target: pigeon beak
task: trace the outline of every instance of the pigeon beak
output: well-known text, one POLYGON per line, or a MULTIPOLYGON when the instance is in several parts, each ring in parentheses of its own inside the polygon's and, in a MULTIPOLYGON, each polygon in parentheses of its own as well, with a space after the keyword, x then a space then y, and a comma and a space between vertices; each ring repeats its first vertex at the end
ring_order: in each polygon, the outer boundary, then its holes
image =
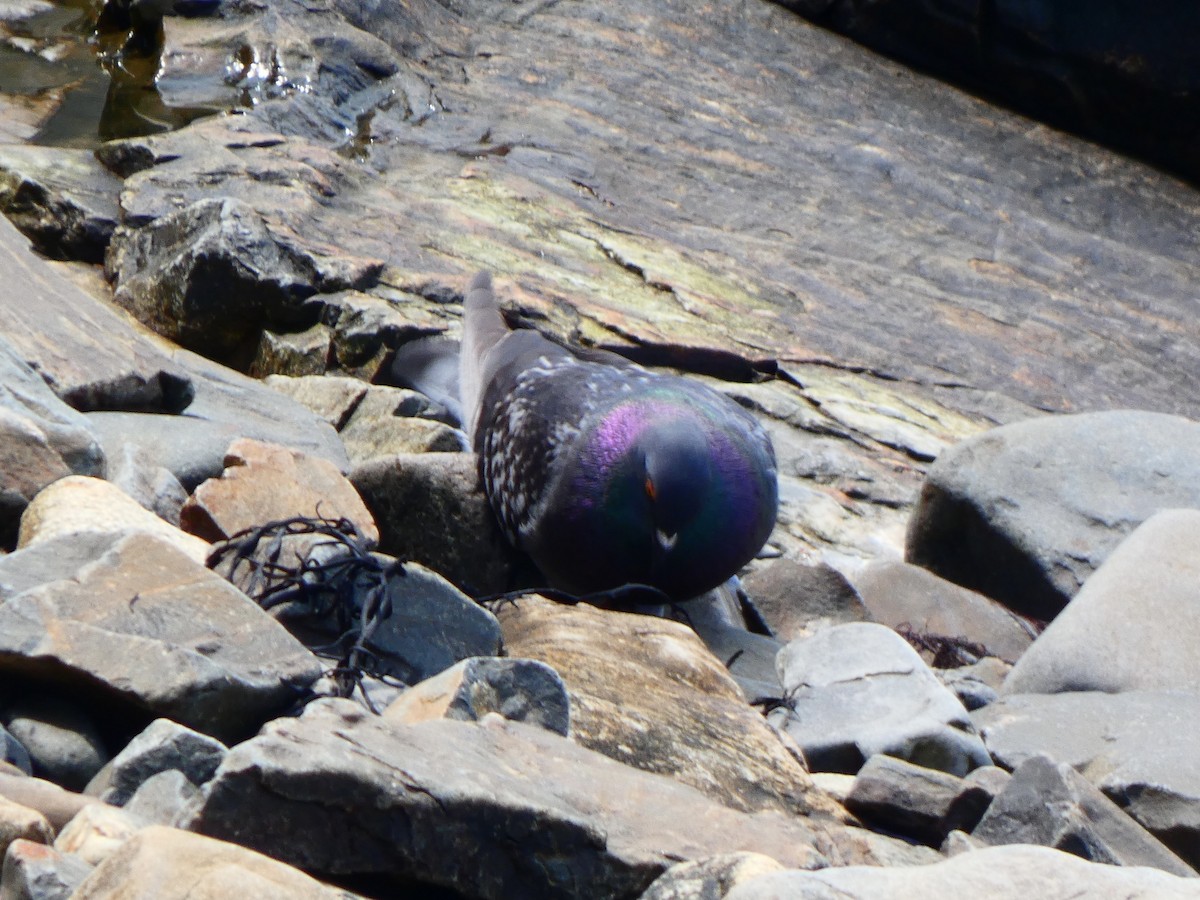
POLYGON ((678 540, 678 533, 672 534, 668 534, 661 529, 657 529, 655 535, 658 545, 664 552, 668 552, 673 549, 678 540))

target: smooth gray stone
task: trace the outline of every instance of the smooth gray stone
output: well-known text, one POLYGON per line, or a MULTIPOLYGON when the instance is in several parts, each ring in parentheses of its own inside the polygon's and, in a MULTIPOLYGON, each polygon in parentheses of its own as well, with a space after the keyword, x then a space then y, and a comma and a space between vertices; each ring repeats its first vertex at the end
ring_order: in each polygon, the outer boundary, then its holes
POLYGON ((0 710, 0 717, 9 733, 27 750, 37 776, 54 782, 71 790, 81 790, 110 757, 99 734, 96 722, 85 711, 82 705, 69 699, 31 690, 28 694, 19 693, 0 710))
MULTIPOLYGON (((172 546, 152 536, 137 532, 112 535, 108 546, 98 545, 96 556, 75 571, 10 597, 0 607, 0 660, 6 670, 26 679, 42 675, 51 664, 61 682, 100 692, 113 703, 109 713, 130 717, 127 726, 153 713, 230 740, 254 731, 264 719, 289 707, 320 674, 321 664, 278 623, 229 583, 172 546)), ((100 766, 96 766, 78 786, 82 788, 100 766)))
POLYGON ((372 460, 355 468, 349 476, 380 528, 380 552, 421 563, 474 596, 506 591, 516 552, 506 544, 479 485, 476 455, 469 453, 438 453, 434 454, 405 454, 372 460))
POLYGON ((1066 851, 1091 861, 1123 866, 1152 866, 1179 876, 1196 877, 1198 873, 1156 839, 1066 763, 1057 764, 1046 755, 1036 755, 1025 761, 1013 771, 1012 777, 993 801, 971 836, 992 846, 1007 844, 1034 844, 1066 851))
POLYGON ((1128 534, 1160 509, 1200 506, 1200 423, 1178 416, 1142 411, 1124 410, 1042 418, 1003 426, 957 444, 942 454, 930 469, 907 533, 907 559, 949 580, 994 598, 1015 610, 1042 620, 1052 620, 1128 534))
POLYGON ((745 578, 745 589, 775 634, 782 640, 787 641, 829 625, 870 620, 870 615, 856 589, 841 573, 827 565, 806 565, 783 557, 758 568, 745 578))
POLYGON ((403 577, 393 577, 388 584, 391 613, 367 641, 368 647, 379 654, 378 665, 388 674, 412 684, 442 672, 459 661, 470 657, 499 655, 502 644, 500 627, 494 615, 481 607, 439 575, 416 563, 406 563, 403 577))
POLYGON ((124 806, 143 783, 162 772, 177 770, 199 787, 208 781, 228 752, 224 744, 211 737, 161 717, 150 724, 115 756, 90 781, 83 792, 117 806, 124 806))
POLYGON ((109 454, 106 479, 120 488, 123 492, 170 524, 179 525, 181 508, 188 495, 181 483, 169 470, 156 464, 145 450, 132 444, 122 444, 109 454))
POLYGON ((202 790, 178 769, 170 769, 153 775, 139 785, 124 807, 128 813, 148 822, 173 826, 189 817, 202 800, 202 790))
POLYGON ((1117 546, 1066 607, 1019 660, 1004 682, 1005 694, 1087 691, 1178 690, 1200 694, 1200 589, 1200 508, 1161 511, 1147 520, 1117 546))
POLYGON ((42 540, 0 557, 0 603, 34 587, 69 577, 82 567, 108 552, 120 535, 95 531, 87 531, 42 540))
POLYGON ((1200 744, 1200 695, 1177 692, 1074 693, 1010 695, 971 716, 996 762, 1011 769, 1040 752, 1071 765, 1125 811, 1191 865, 1200 871, 1200 768, 1196 760, 1196 749, 1200 744))
POLYGON ((890 832, 910 837, 934 846, 939 846, 950 830, 943 825, 954 801, 962 791, 964 780, 947 773, 921 767, 889 756, 877 755, 871 757, 859 771, 845 803, 848 810, 865 821, 877 825, 890 832))
POLYGON ((853 623, 828 628, 809 638, 793 641, 780 653, 777 662, 787 704, 770 713, 771 722, 784 729, 801 746, 812 770, 856 773, 870 756, 884 754, 960 776, 991 761, 960 702, 940 682, 912 647, 892 630, 875 623, 853 623))
POLYGON ((27 774, 32 774, 32 762, 28 752, 22 744, 2 726, 0 726, 0 761, 10 763, 27 774))

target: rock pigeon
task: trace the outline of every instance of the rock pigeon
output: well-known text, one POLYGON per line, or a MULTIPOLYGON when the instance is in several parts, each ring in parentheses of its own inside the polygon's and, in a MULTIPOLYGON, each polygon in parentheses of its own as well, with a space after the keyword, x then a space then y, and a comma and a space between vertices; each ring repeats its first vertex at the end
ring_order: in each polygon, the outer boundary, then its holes
POLYGON ((677 602, 694 597, 729 579, 761 549, 775 524, 778 500, 775 456, 768 436, 757 420, 728 397, 685 377, 652 372, 609 352, 565 349, 534 330, 511 330, 501 316, 488 272, 474 277, 465 300, 459 388, 465 429, 479 458, 483 487, 505 536, 535 562, 552 587, 579 595, 603 592, 631 584, 651 586, 677 602))

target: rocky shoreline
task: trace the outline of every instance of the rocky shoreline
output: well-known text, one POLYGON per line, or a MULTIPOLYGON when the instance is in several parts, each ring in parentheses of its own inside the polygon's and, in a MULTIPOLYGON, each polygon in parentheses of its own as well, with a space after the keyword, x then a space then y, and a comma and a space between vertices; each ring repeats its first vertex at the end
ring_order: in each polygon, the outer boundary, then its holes
POLYGON ((1200 366, 1193 294, 1200 198, 1168 177, 1031 124, 880 61, 768 3, 716 3, 701 17, 683 3, 475 4, 298 4, 278 0, 165 19, 159 90, 175 105, 226 111, 174 131, 104 143, 96 152, 0 145, 0 429, 0 837, 2 897, 455 897, 770 898, 1200 896, 1200 768, 1194 760, 1200 569, 1200 366), (479 267, 493 268, 511 321, 692 375, 734 398, 769 429, 780 465, 780 521, 742 580, 675 609, 622 611, 504 592, 539 583, 497 532, 456 420, 436 401, 388 382, 394 349, 420 336, 457 333, 463 289, 479 267))

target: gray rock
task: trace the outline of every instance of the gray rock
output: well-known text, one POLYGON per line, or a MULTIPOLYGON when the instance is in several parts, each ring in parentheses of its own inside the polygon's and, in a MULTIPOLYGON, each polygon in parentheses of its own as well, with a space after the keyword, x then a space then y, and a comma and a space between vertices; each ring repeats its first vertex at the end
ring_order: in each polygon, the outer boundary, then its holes
POLYGON ((1193 694, 1157 692, 1130 692, 1115 694, 1093 692, 1049 695, 1011 695, 971 716, 997 763, 1012 769, 1041 752, 1060 762, 1070 764, 1124 810, 1192 866, 1200 871, 1200 768, 1196 766, 1195 749, 1199 742, 1200 698, 1193 694))
POLYGON ((348 701, 322 700, 310 705, 299 719, 278 719, 256 737, 235 747, 206 791, 205 803, 188 826, 191 830, 243 844, 316 873, 372 873, 392 879, 411 879, 451 888, 464 897, 573 897, 610 898, 635 896, 673 862, 739 850, 755 850, 793 867, 808 868, 833 861, 815 850, 820 824, 775 813, 744 814, 730 810, 673 781, 622 765, 545 730, 489 716, 484 725, 442 720, 410 725, 391 725, 348 701), (632 797, 638 798, 635 816, 628 809, 632 797))
POLYGON ((1140 411, 1115 411, 1037 419, 1000 427, 949 449, 931 468, 908 531, 907 558, 947 579, 998 600, 1013 609, 1044 620, 1053 619, 1125 536, 1156 512, 1172 507, 1200 507, 1200 423, 1176 416, 1140 411))
POLYGON ((367 640, 367 646, 379 656, 378 663, 383 672, 411 684, 418 682, 444 671, 461 660, 472 657, 500 655, 501 649, 501 631, 495 616, 475 603, 444 578, 417 563, 406 563, 403 577, 394 577, 389 580, 387 589, 392 611, 367 640))
POLYGON ((160 718, 154 721, 119 752, 89 782, 83 792, 116 806, 124 806, 143 783, 158 774, 177 769, 199 787, 208 781, 229 750, 219 741, 167 719, 160 718))
POLYGON ((97 689, 139 711, 168 717, 221 738, 242 737, 265 718, 293 703, 300 692, 320 674, 320 663, 271 618, 227 582, 170 545, 146 534, 112 535, 107 546, 99 543, 95 558, 68 577, 25 590, 0 603, 0 661, 9 672, 30 674, 53 664, 61 678, 97 689), (46 630, 45 621, 56 621, 55 629, 46 630))
POLYGON ((132 444, 121 444, 108 456, 107 479, 144 507, 172 525, 179 526, 181 508, 187 497, 187 492, 177 478, 168 469, 157 465, 145 450, 132 444))
POLYGON ((812 770, 854 773, 874 754, 883 754, 960 776, 992 761, 979 738, 974 733, 965 709, 940 683, 917 653, 898 634, 877 623, 853 623, 827 628, 812 637, 791 642, 780 654, 777 662, 787 704, 771 713, 769 719, 800 744, 812 770))
POLYGON ((1004 680, 1012 668, 1010 664, 996 657, 988 656, 970 665, 947 669, 937 669, 935 672, 944 685, 954 693, 970 712, 995 701, 999 696, 1004 680))
POLYGON ((891 832, 907 836, 934 846, 939 846, 950 830, 944 823, 954 801, 962 791, 963 780, 947 773, 922 767, 889 756, 877 755, 867 760, 858 773, 853 786, 845 801, 847 809, 864 820, 891 832))
POLYGON ((333 329, 332 344, 333 358, 342 370, 368 380, 376 380, 383 365, 397 346, 412 339, 438 333, 446 326, 425 312, 415 308, 422 298, 408 294, 391 292, 384 287, 371 295, 357 290, 321 295, 313 300, 322 304, 321 318, 333 329))
POLYGON ((745 589, 775 634, 786 642, 831 625, 870 620, 870 615, 853 585, 838 571, 827 565, 805 565, 784 557, 759 568, 745 578, 745 589))
POLYGON ((1042 847, 1012 846, 988 848, 959 854, 937 864, 888 868, 857 866, 809 872, 786 872, 766 875, 732 889, 723 900, 957 900, 962 900, 964 893, 989 900, 1075 900, 1080 897, 1119 897, 1123 900, 1192 900, 1200 896, 1200 883, 1152 869, 1138 867, 1124 868, 1087 862, 1070 855, 1042 847))
POLYGON ((0 209, 34 244, 38 251, 52 258, 82 260, 93 263, 103 263, 104 252, 119 217, 118 198, 122 182, 98 162, 91 151, 85 149, 53 148, 7 143, 0 148, 0 209))
POLYGON ((89 530, 38 541, 19 550, 0 557, 0 607, 5 600, 37 586, 62 579, 64 574, 76 571, 105 553, 110 549, 114 539, 113 534, 89 530))
MULTIPOLYGON (((1200 642, 1200 542, 1200 509, 1162 511, 1148 519, 1118 545, 1065 608, 1014 667, 1003 685, 1006 693, 1052 693, 1072 691, 1182 690, 1200 694, 1200 659, 1194 650, 1200 642)), ((1200 476, 1200 440, 1197 441, 1197 472, 1200 476)))
POLYGON ((2 873, 0 873, 0 896, 5 900, 68 900, 82 881, 92 872, 92 866, 73 854, 60 852, 47 845, 26 840, 18 840, 10 844, 4 856, 2 873))
POLYGON ((1035 844, 1065 851, 1091 861, 1124 866, 1152 866, 1176 875, 1195 877, 1198 873, 1144 829, 1067 764, 1057 764, 1047 756, 1039 755, 1026 760, 1013 771, 1012 778, 995 798, 972 834, 974 838, 992 846, 1008 844, 1035 844))
POLYGON ((941 828, 948 841, 955 831, 965 834, 974 829, 996 796, 1004 789, 1011 777, 1009 772, 997 766, 981 766, 971 772, 963 779, 958 792, 951 802, 942 820, 941 828))
POLYGON ((96 723, 80 704, 63 697, 30 691, 27 697, 21 691, 0 710, 0 717, 9 733, 28 751, 36 774, 72 790, 81 790, 110 757, 98 732, 96 723))
POLYGON ((200 788, 178 769, 171 769, 154 774, 139 785, 123 808, 132 815, 147 822, 173 826, 189 817, 200 804, 202 795, 200 788))
MULTIPOLYGON (((330 461, 344 471, 350 466, 340 441, 330 427, 285 397, 245 379, 246 385, 235 392, 218 389, 212 396, 205 396, 184 415, 168 416, 120 412, 93 412, 87 416, 105 448, 118 448, 122 445, 132 444, 147 454, 152 463, 169 471, 189 492, 209 478, 219 477, 224 467, 224 455, 231 443, 240 438, 250 438, 290 447, 330 461), (268 409, 276 406, 276 419, 267 421, 268 409)), ((201 391, 206 395, 213 383, 204 381, 201 391)))
POLYGON ((26 748, 11 734, 2 726, 0 726, 0 761, 11 764, 27 774, 32 774, 32 762, 26 748))
POLYGON ((564 736, 569 734, 570 701, 561 678, 551 667, 537 660, 489 657, 477 657, 464 660, 407 690, 383 712, 383 718, 398 722, 413 722, 436 718, 477 721, 489 713, 496 713, 509 720, 535 725, 564 736))
POLYGON ((474 596, 505 591, 514 554, 500 533, 486 499, 479 487, 476 456, 468 453, 440 454, 404 454, 389 458, 373 460, 354 469, 349 477, 374 517, 380 531, 380 550, 390 555, 422 563, 474 596))
MULTIPOLYGON (((866 566, 854 579, 854 585, 873 620, 894 629, 905 629, 924 638, 932 644, 946 638, 983 646, 986 655, 998 657, 1009 662, 1015 662, 1034 640, 1033 628, 999 603, 975 592, 966 590, 919 567, 896 560, 881 560, 866 566)), ((936 650, 927 650, 922 654, 931 665, 938 668, 948 667, 936 650)))
POLYGON ((25 239, 7 219, 0 218, 0 270, 6 273, 5 291, 0 296, 0 331, 13 346, 18 357, 37 371, 57 396, 76 410, 112 409, 177 412, 190 404, 195 390, 190 378, 172 358, 170 351, 153 344, 120 313, 82 289, 57 268, 33 252, 25 239), (36 296, 37 303, 25 302, 36 296))
POLYGON ((71 474, 103 475, 105 468, 104 454, 87 419, 57 398, 39 374, 23 361, 14 347, 5 338, 0 337, 0 493, 0 539, 7 543, 14 537, 19 516, 32 497, 48 483, 71 474))
POLYGON ((246 201, 228 196, 202 200, 138 229, 122 228, 115 235, 105 264, 115 285, 114 299, 143 323, 181 345, 224 362, 247 361, 264 326, 283 331, 315 325, 316 311, 304 307, 304 300, 318 291, 318 276, 311 260, 301 259, 274 238, 261 217, 246 201))

